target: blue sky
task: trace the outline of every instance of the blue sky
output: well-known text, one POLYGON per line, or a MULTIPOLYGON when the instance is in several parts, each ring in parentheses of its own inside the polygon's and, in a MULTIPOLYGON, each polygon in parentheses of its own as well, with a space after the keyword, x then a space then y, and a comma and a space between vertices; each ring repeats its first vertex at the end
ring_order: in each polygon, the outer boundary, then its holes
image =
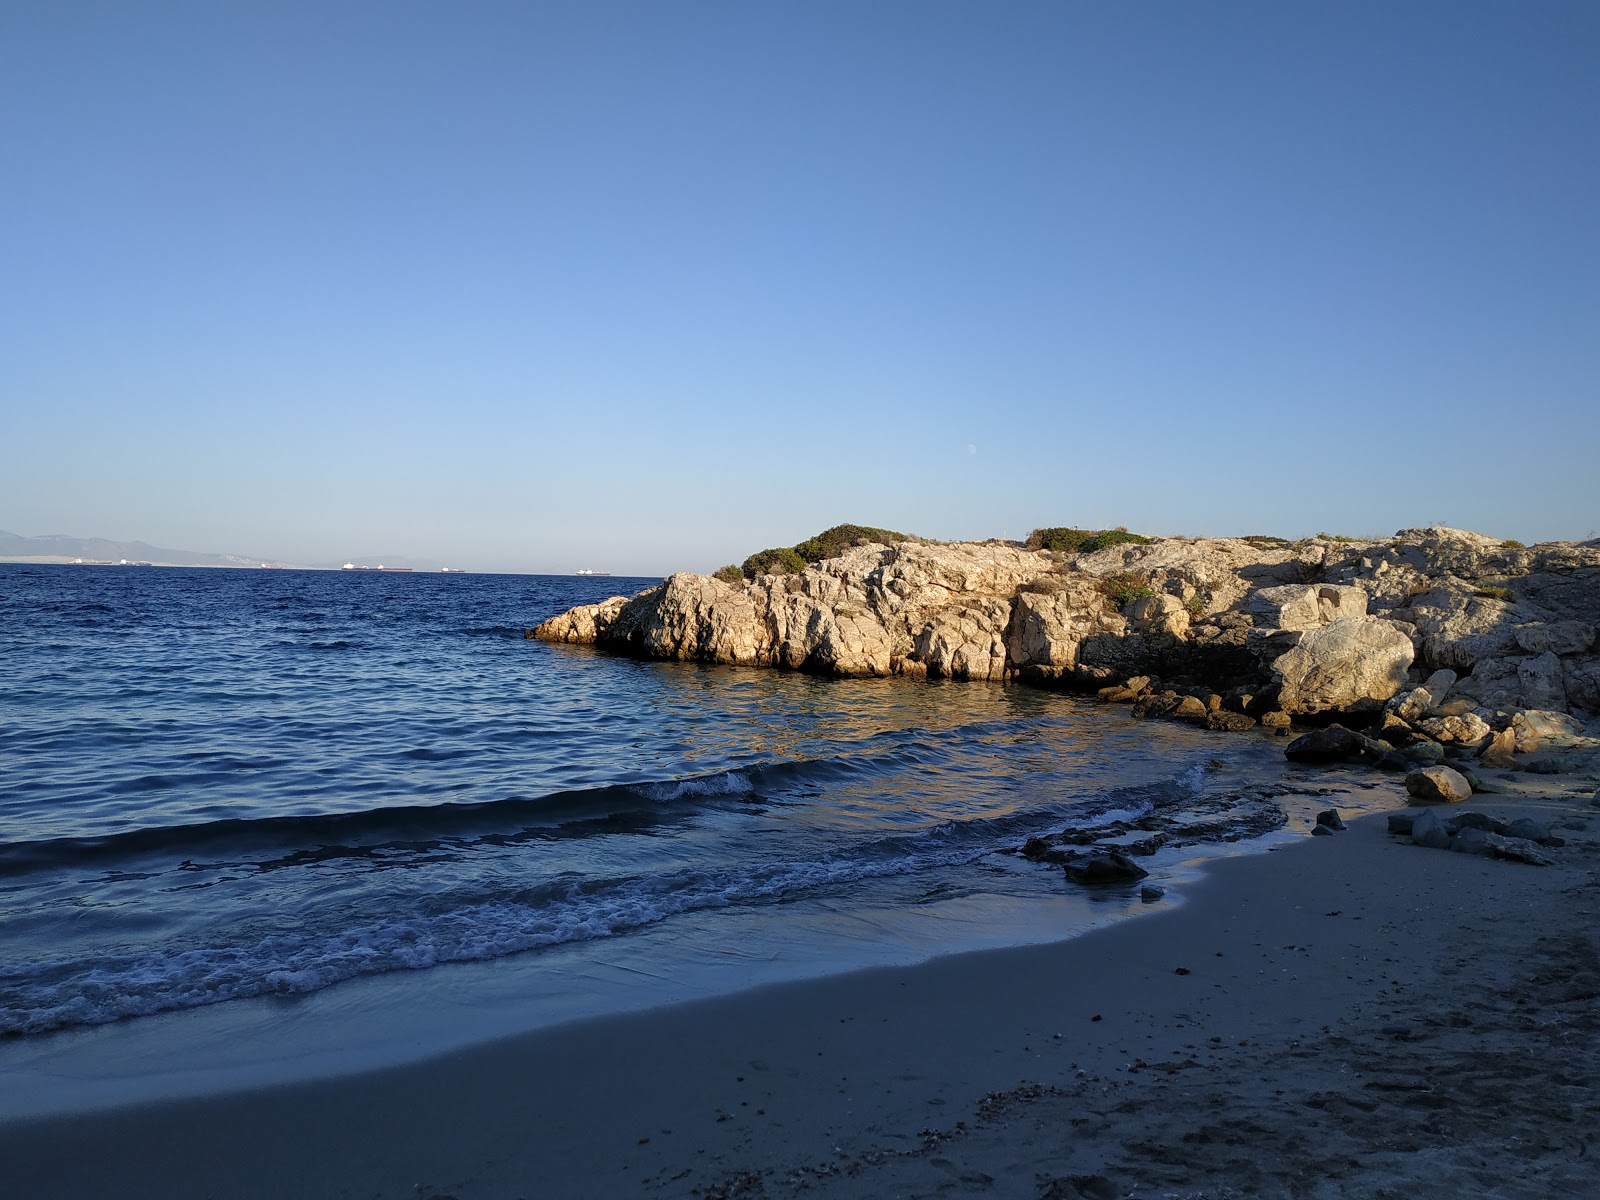
POLYGON ((1116 525, 1158 533, 1379 533, 1438 521, 1529 540, 1592 536, 1600 515, 1600 7, 1590 3, 450 3, 62 3, 0 7, 0 438, 0 529, 97 535, 311 562, 382 552, 501 570, 704 570, 847 520, 946 538, 1020 536, 1036 525, 1116 525))

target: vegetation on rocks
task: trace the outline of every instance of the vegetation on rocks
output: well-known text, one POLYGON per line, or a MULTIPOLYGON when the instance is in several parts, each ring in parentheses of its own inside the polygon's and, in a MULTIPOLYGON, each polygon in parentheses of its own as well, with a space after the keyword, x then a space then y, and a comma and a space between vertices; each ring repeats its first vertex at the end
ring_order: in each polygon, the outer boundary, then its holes
POLYGON ((746 578, 744 571, 738 566, 729 564, 720 568, 714 573, 714 578, 729 584, 736 584, 743 583, 746 578))
POLYGON ((1099 583, 1102 592, 1119 610, 1136 600, 1155 595, 1154 590, 1144 581, 1133 575, 1124 573, 1105 576, 1099 583))
POLYGON ((1055 552, 1088 554, 1118 544, 1149 545, 1153 539, 1142 535, 1131 533, 1124 527, 1107 530, 1087 530, 1070 527, 1046 527, 1032 530, 1026 542, 1027 549, 1043 549, 1055 552))
POLYGON ((839 556, 854 547, 871 544, 891 545, 916 540, 913 536, 885 529, 848 524, 842 524, 830 528, 791 547, 767 549, 747 557, 742 566, 742 576, 752 580, 763 574, 794 574, 803 571, 808 565, 839 556))
POLYGON ((792 548, 774 548, 761 551, 746 558, 742 566, 742 575, 751 581, 764 574, 797 574, 804 571, 810 563, 792 548))
POLYGON ((854 547, 870 544, 882 544, 891 545, 913 539, 909 535, 885 529, 848 524, 842 524, 828 529, 819 534, 796 545, 793 550, 809 562, 817 562, 837 556, 854 547))
POLYGON ((1497 600, 1506 603, 1514 603, 1516 599, 1515 593, 1508 587, 1496 585, 1479 586, 1474 593, 1480 597, 1497 600))

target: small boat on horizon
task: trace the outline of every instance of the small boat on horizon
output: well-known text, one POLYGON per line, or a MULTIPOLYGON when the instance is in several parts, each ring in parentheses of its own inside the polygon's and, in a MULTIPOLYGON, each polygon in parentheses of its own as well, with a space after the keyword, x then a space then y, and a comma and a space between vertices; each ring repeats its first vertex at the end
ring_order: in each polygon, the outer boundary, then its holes
POLYGON ((612 573, 609 571, 589 569, 579 569, 574 573, 579 576, 608 576, 612 573))

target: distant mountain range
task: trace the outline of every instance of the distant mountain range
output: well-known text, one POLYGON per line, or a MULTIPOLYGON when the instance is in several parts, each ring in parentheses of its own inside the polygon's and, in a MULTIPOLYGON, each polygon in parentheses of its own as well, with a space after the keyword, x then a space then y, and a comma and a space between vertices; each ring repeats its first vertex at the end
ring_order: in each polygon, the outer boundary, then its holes
POLYGON ((28 537, 0 530, 0 559, 81 559, 104 562, 145 562, 162 565, 233 567, 258 567, 266 560, 227 554, 205 553, 157 547, 141 541, 118 541, 102 538, 87 538, 61 534, 28 537))
POLYGON ((0 530, 0 560, 38 560, 145 563, 164 566, 257 567, 264 565, 337 569, 347 562, 358 567, 376 567, 380 565, 424 571, 438 571, 440 563, 398 555, 361 555, 343 561, 311 564, 282 562, 260 557, 170 549, 138 541, 118 541, 102 538, 88 538, 62 534, 24 536, 0 530))

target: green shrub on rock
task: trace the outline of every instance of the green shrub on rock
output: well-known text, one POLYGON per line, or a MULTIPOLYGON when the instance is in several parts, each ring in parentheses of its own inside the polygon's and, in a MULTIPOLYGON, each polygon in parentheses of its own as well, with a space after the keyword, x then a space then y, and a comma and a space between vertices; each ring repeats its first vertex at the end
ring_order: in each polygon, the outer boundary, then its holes
POLYGON ((819 562, 825 559, 836 557, 857 546, 876 543, 891 545, 910 540, 909 535, 875 527, 867 527, 851 524, 842 524, 828 529, 819 534, 796 545, 793 549, 802 558, 809 562, 819 562))
POLYGON ((728 584, 737 584, 745 582, 746 576, 744 572, 740 567, 730 564, 720 568, 715 572, 713 577, 728 584))
POLYGON ((1100 590, 1119 611, 1135 600, 1155 595, 1154 590, 1143 580, 1133 575, 1125 573, 1119 573, 1103 577, 1099 582, 1100 590))
POLYGON ((792 548, 774 548, 761 551, 748 557, 742 565, 742 572, 745 577, 752 580, 763 574, 797 574, 803 572, 809 564, 805 559, 792 548))
POLYGON ((1124 527, 1117 528, 1098 532, 1083 545, 1080 553, 1092 553, 1114 545, 1125 544, 1149 545, 1153 539, 1142 535, 1131 533, 1124 527))
POLYGON ((1506 603, 1515 603, 1515 593, 1508 587, 1495 585, 1477 587, 1475 594, 1480 597, 1492 599, 1506 603))
POLYGON ((1046 527, 1034 529, 1030 533, 1025 544, 1028 549, 1043 549, 1055 552, 1075 553, 1088 541, 1095 536, 1096 532, 1068 527, 1046 527))
POLYGON ((1142 535, 1131 533, 1124 527, 1098 531, 1066 527, 1045 527, 1032 530, 1025 544, 1028 549, 1070 553, 1091 553, 1117 544, 1149 544, 1153 539, 1142 535))

